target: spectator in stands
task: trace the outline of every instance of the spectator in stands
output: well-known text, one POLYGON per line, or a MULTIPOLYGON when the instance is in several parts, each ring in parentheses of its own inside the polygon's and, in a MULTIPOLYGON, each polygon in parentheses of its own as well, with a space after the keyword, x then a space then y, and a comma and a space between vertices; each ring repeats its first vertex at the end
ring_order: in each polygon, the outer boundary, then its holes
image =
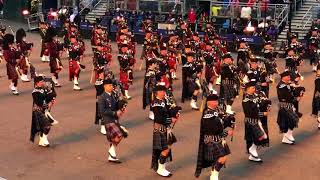
POLYGON ((196 18, 196 13, 192 7, 188 13, 188 20, 189 26, 193 32, 195 30, 196 18))
POLYGON ((173 24, 175 22, 175 18, 173 14, 171 13, 173 12, 169 12, 166 22, 166 23, 173 24))
POLYGON ((254 4, 255 4, 256 0, 248 0, 247 5, 247 7, 253 8, 254 4))
POLYGON ((59 20, 62 22, 66 22, 64 21, 68 18, 69 14, 68 9, 66 6, 64 6, 59 10, 58 14, 59 12, 59 20))
POLYGON ((268 10, 269 0, 261 0, 260 3, 261 17, 269 16, 268 15, 268 10))
POLYGON ((57 16, 56 10, 55 12, 53 9, 54 8, 50 8, 47 16, 47 20, 50 21, 55 20, 57 16))
POLYGON ((245 27, 243 32, 247 35, 252 35, 256 33, 257 23, 258 22, 250 17, 252 16, 249 16, 245 24, 245 27))
POLYGON ((266 27, 267 29, 269 25, 267 21, 266 23, 264 19, 262 19, 258 25, 259 26, 257 27, 262 29, 266 27))
POLYGON ((246 21, 246 22, 245 26, 248 27, 257 27, 258 23, 257 20, 252 19, 252 18, 253 17, 249 16, 246 21))
POLYGON ((136 24, 137 19, 137 15, 136 11, 134 11, 130 14, 129 15, 129 21, 130 29, 133 30, 134 30, 134 28, 136 24))
POLYGON ((241 20, 240 17, 237 17, 236 21, 235 19, 232 26, 232 29, 233 33, 237 34, 238 35, 242 34, 243 30, 243 25, 241 20))
POLYGON ((233 9, 234 14, 236 17, 240 16, 241 12, 241 9, 239 5, 240 4, 239 0, 232 0, 231 4, 231 8, 233 9))
POLYGON ((271 39, 272 40, 276 40, 277 39, 278 31, 275 25, 271 25, 268 30, 267 33, 267 37, 268 35, 271 39))

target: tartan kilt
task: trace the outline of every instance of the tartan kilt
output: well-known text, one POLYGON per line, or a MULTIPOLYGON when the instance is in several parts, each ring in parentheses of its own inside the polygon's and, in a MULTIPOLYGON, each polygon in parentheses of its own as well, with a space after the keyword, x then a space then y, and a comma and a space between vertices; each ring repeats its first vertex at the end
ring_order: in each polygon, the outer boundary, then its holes
POLYGON ((128 72, 125 70, 120 70, 120 78, 119 80, 120 82, 123 86, 125 90, 128 90, 129 88, 129 79, 128 72))
POLYGON ((79 77, 80 71, 80 67, 78 63, 78 61, 74 60, 69 60, 69 80, 72 81, 74 77, 74 76, 79 77))
POLYGON ((196 83, 194 80, 187 80, 186 83, 187 83, 188 93, 188 97, 192 97, 193 94, 195 90, 199 90, 200 88, 196 83))
POLYGON ((111 142, 113 141, 111 140, 117 137, 122 137, 123 135, 121 131, 119 126, 115 123, 109 123, 105 125, 106 129, 106 133, 108 141, 111 142))
POLYGON ((261 125, 260 127, 258 123, 255 123, 245 122, 245 139, 248 145, 249 144, 252 142, 257 145, 262 145, 262 141, 259 141, 259 138, 263 136, 265 133, 261 125))
POLYGON ((57 60, 57 58, 55 57, 50 57, 50 63, 49 61, 50 71, 52 73, 56 73, 56 71, 58 71, 62 69, 61 67, 63 66, 61 62, 61 60, 57 60))
POLYGON ((176 60, 174 59, 170 59, 168 60, 168 64, 170 71, 172 69, 176 70, 176 60))
POLYGON ((24 57, 20 59, 19 68, 24 71, 27 71, 28 70, 27 61, 25 57, 24 57))
POLYGON ((207 144, 204 144, 204 158, 205 160, 210 162, 214 162, 218 160, 218 158, 231 154, 231 152, 229 146, 227 144, 223 145, 222 142, 211 142, 207 144))
POLYGON ((213 67, 206 66, 205 69, 205 78, 207 82, 213 82, 211 81, 212 79, 212 78, 214 75, 213 67))
POLYGON ((38 126, 38 128, 37 129, 42 132, 47 128, 51 126, 51 124, 50 120, 46 117, 44 113, 40 111, 33 111, 32 116, 32 120, 36 122, 38 126))
POLYGON ((34 110, 33 112, 32 110, 32 115, 31 132, 30 139, 33 143, 35 139, 35 137, 38 133, 43 132, 52 125, 50 121, 45 115, 42 111, 34 110))
POLYGON ((167 136, 167 132, 163 132, 155 131, 153 133, 153 149, 156 150, 160 150, 162 151, 168 149, 168 143, 167 136))
POLYGON ((234 85, 229 85, 223 84, 221 87, 221 93, 220 93, 222 97, 224 97, 225 100, 232 99, 233 99, 237 96, 237 92, 235 88, 234 89, 234 85))
POLYGON ((6 64, 8 79, 11 80, 15 80, 19 78, 19 76, 16 70, 16 66, 8 63, 6 64))
POLYGON ((281 133, 285 133, 289 130, 288 129, 294 130, 293 129, 298 127, 299 119, 298 115, 292 110, 287 108, 280 108, 278 113, 277 122, 278 125, 281 133))

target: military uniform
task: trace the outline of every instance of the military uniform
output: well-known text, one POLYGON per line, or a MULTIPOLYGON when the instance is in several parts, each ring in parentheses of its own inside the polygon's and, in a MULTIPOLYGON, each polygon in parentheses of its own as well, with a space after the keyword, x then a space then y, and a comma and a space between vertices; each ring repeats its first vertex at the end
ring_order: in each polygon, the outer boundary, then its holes
MULTIPOLYGON (((298 127, 299 117, 297 114, 296 110, 294 107, 294 100, 299 96, 295 96, 294 88, 289 84, 282 81, 281 80, 277 86, 277 93, 279 101, 279 110, 278 114, 277 123, 279 127, 281 133, 283 133, 283 138, 282 142, 288 144, 293 144, 295 140, 294 139, 292 135, 292 133, 293 129, 298 127)), ((290 75, 289 72, 285 72, 286 74, 283 73, 282 76, 286 75, 290 75)))
MULTIPOLYGON (((228 135, 227 127, 231 127, 230 128, 234 127, 235 120, 233 116, 229 116, 222 110, 217 107, 212 109, 208 107, 203 113, 201 120, 200 129, 200 133, 198 153, 197 164, 195 174, 196 177, 199 177, 202 169, 212 166, 211 179, 215 178, 214 177, 218 178, 219 171, 224 165, 217 160, 221 157, 225 157, 231 153, 229 148, 226 142, 226 138, 228 135)), ((215 95, 209 95, 207 101, 214 100, 210 97, 215 95)), ((217 94, 215 100, 219 100, 217 94)))

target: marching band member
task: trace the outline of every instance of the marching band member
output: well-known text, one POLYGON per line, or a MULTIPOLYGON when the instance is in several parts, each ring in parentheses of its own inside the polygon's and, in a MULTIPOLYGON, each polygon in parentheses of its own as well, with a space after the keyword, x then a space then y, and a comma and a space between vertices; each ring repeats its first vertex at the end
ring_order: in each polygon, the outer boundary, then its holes
POLYGON ((11 82, 10 86, 9 87, 14 95, 19 95, 18 89, 17 88, 19 76, 20 75, 18 69, 19 60, 21 59, 21 55, 20 54, 14 46, 14 36, 11 34, 7 34, 4 36, 3 43, 3 56, 6 62, 7 72, 8 78, 11 82))
POLYGON ((250 67, 246 74, 248 78, 248 80, 255 79, 256 81, 256 87, 258 91, 263 91, 268 97, 269 93, 269 80, 267 72, 260 68, 258 64, 258 60, 255 58, 251 58, 249 62, 250 67))
MULTIPOLYGON (((146 109, 147 106, 151 104, 154 97, 154 89, 156 86, 157 85, 160 73, 158 71, 157 63, 155 59, 151 59, 153 60, 149 60, 149 65, 145 75, 144 81, 143 96, 143 109, 146 109)), ((154 114, 150 105, 149 118, 150 120, 154 120, 154 114)))
POLYGON ((211 44, 210 43, 208 44, 207 42, 205 51, 203 51, 203 55, 202 55, 205 62, 205 76, 207 83, 208 81, 208 86, 209 90, 213 90, 213 88, 214 78, 218 76, 218 73, 216 68, 217 66, 220 62, 217 61, 217 58, 211 44))
POLYGON ((63 48, 64 45, 58 40, 57 33, 54 29, 50 27, 47 31, 46 36, 47 41, 46 46, 48 50, 50 58, 49 67, 50 65, 50 71, 52 74, 52 80, 54 83, 55 87, 61 87, 61 85, 58 81, 59 77, 59 74, 63 68, 63 66, 60 58, 64 47, 63 48))
POLYGON ((46 51, 47 50, 45 42, 45 38, 46 32, 48 28, 47 24, 44 22, 40 22, 39 25, 40 30, 41 42, 41 51, 40 55, 42 63, 43 62, 49 62, 49 57, 46 51))
POLYGON ((128 45, 126 42, 122 44, 120 50, 120 54, 118 55, 118 59, 120 67, 120 82, 123 86, 125 91, 125 96, 127 99, 131 99, 131 96, 129 96, 128 92, 130 84, 132 84, 133 78, 132 72, 132 68, 134 64, 132 55, 128 49, 128 45))
POLYGON ((172 161, 172 145, 177 141, 175 137, 172 132, 172 130, 177 121, 179 117, 179 107, 171 108, 167 103, 165 99, 166 93, 166 87, 162 85, 157 85, 154 90, 155 92, 155 98, 152 104, 152 109, 154 113, 153 136, 152 157, 151 168, 159 175, 163 177, 169 177, 173 174, 167 170, 166 167, 167 162, 172 161))
POLYGON ((127 137, 128 135, 126 129, 120 125, 120 122, 119 122, 126 110, 126 101, 119 99, 119 98, 114 92, 114 87, 112 79, 106 79, 103 81, 104 91, 100 96, 99 95, 98 102, 99 112, 105 124, 106 131, 106 135, 109 143, 110 143, 110 147, 108 152, 109 158, 108 156, 108 161, 112 163, 121 163, 121 162, 118 158, 116 152, 116 148, 122 140, 122 139, 127 137))
POLYGON ((239 43, 238 53, 237 60, 237 65, 240 69, 241 72, 244 73, 246 72, 248 68, 248 64, 250 57, 249 52, 249 48, 244 40, 241 40, 239 43))
POLYGON ((22 28, 16 31, 16 41, 17 49, 20 53, 21 54, 21 58, 19 64, 19 68, 21 71, 21 75, 20 77, 23 82, 28 82, 30 81, 27 74, 29 74, 28 73, 29 68, 31 73, 31 77, 35 77, 35 70, 33 66, 31 64, 29 60, 29 58, 33 45, 33 43, 30 43, 26 42, 26 33, 22 28))
POLYGON ((81 59, 81 46, 76 37, 74 36, 70 36, 70 44, 68 48, 69 54, 69 80, 74 82, 73 90, 78 91, 82 89, 79 86, 79 78, 81 70, 81 68, 84 68, 80 61, 81 59))
POLYGON ((318 128, 320 131, 320 64, 317 65, 317 70, 315 80, 314 82, 315 86, 313 98, 312 105, 312 114, 316 117, 318 124, 318 128))
MULTIPOLYGON (((274 81, 273 75, 279 73, 277 67, 277 61, 276 63, 277 54, 278 53, 274 52, 274 47, 272 45, 271 41, 269 41, 265 43, 263 51, 265 59, 269 61, 265 62, 264 62, 266 70, 270 79, 270 81, 274 81)), ((268 94, 267 95, 268 97, 268 94)))
MULTIPOLYGON (((289 48, 287 51, 287 56, 285 60, 286 62, 285 67, 286 65, 286 70, 288 70, 291 74, 290 73, 291 81, 296 85, 294 86, 299 86, 299 81, 302 80, 303 80, 303 76, 300 73, 298 69, 298 68, 303 62, 303 61, 296 53, 297 51, 293 48, 289 48)), ((299 110, 299 101, 296 100, 298 99, 294 99, 293 103, 297 113, 300 118, 302 115, 302 114, 299 110)))
POLYGON ((245 137, 247 148, 247 150, 249 154, 249 160, 255 162, 262 162, 262 161, 258 154, 257 149, 260 146, 266 146, 266 141, 263 141, 268 138, 266 133, 262 125, 260 118, 266 116, 267 116, 267 112, 264 112, 260 111, 259 96, 256 92, 256 81, 250 80, 252 81, 247 82, 245 86, 246 90, 242 103, 243 111, 245 115, 245 137))
POLYGON ((190 53, 188 54, 187 55, 187 62, 183 65, 182 70, 182 82, 183 86, 182 91, 182 102, 191 98, 190 104, 191 108, 195 110, 199 110, 199 108, 196 103, 197 103, 198 95, 200 92, 200 88, 201 86, 199 80, 201 72, 202 71, 198 69, 194 61, 194 53, 190 53))
POLYGON ((57 124, 57 121, 51 116, 50 111, 55 102, 55 99, 57 95, 54 89, 54 85, 51 79, 46 79, 45 77, 41 76, 36 76, 34 79, 34 89, 32 93, 33 100, 32 117, 31 133, 30 137, 30 141, 34 142, 35 138, 35 137, 38 133, 39 137, 39 143, 38 145, 42 147, 49 147, 50 144, 47 138, 51 128, 53 125, 57 124))
POLYGON ((317 70, 317 64, 319 64, 319 57, 318 53, 320 40, 319 37, 318 33, 318 29, 316 28, 311 30, 311 36, 308 42, 309 52, 310 56, 310 65, 312 65, 312 69, 315 73, 317 70))
POLYGON ((295 140, 293 136, 293 130, 298 127, 299 117, 293 104, 295 100, 299 101, 300 100, 302 95, 302 91, 300 91, 296 92, 294 88, 290 85, 290 71, 284 71, 281 75, 281 80, 277 86, 277 93, 279 101, 279 109, 277 121, 280 131, 283 135, 282 143, 287 144, 294 144, 295 140))
POLYGON ((219 98, 217 94, 210 94, 207 98, 206 110, 204 111, 201 119, 200 130, 199 146, 198 151, 197 165, 195 173, 195 177, 199 177, 202 169, 212 166, 210 180, 218 180, 219 173, 221 169, 226 163, 227 157, 230 153, 230 149, 226 142, 226 137, 233 134, 233 130, 227 130, 228 127, 233 128, 235 121, 234 117, 226 114, 223 110, 218 107, 218 102, 219 98))
POLYGON ((237 70, 234 64, 233 65, 233 60, 231 55, 232 54, 228 53, 223 56, 223 63, 221 66, 221 81, 220 92, 220 96, 224 98, 226 105, 226 112, 230 114, 234 114, 234 111, 232 111, 232 105, 236 96, 237 96, 238 92, 238 88, 237 82, 239 81, 238 78, 237 70))

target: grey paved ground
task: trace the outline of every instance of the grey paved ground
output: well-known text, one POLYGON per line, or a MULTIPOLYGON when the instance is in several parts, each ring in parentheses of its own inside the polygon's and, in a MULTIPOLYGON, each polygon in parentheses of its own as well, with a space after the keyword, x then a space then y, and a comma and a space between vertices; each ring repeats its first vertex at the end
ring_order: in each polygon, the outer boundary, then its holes
MULTIPOLYGON (((98 132, 98 127, 93 125, 95 108, 95 90, 89 82, 91 65, 91 48, 87 45, 85 64, 90 68, 81 74, 80 85, 85 90, 75 93, 72 89, 72 83, 67 80, 67 59, 62 60, 65 68, 61 75, 62 88, 58 89, 58 96, 57 103, 53 110, 54 117, 61 123, 52 129, 49 137, 52 147, 48 149, 43 149, 28 141, 31 121, 32 89, 32 83, 19 83, 20 96, 13 96, 9 93, 4 63, 0 63, 0 112, 1 116, 0 125, 0 176, 9 180, 36 180, 40 179, 57 180, 73 179, 82 180, 90 180, 161 179, 150 169, 152 133, 152 123, 147 118, 147 112, 143 112, 141 102, 142 94, 143 72, 136 70, 134 84, 130 89, 130 93, 133 98, 130 102, 123 123, 130 130, 130 137, 121 143, 118 153, 123 162, 120 166, 107 163, 106 159, 107 145, 106 138, 98 132)), ((302 71, 305 77, 303 84, 308 89, 301 103, 301 108, 304 115, 301 121, 299 129, 295 132, 297 144, 293 146, 288 146, 280 144, 281 138, 276 124, 277 102, 275 95, 275 83, 271 87, 271 97, 274 103, 269 117, 271 146, 261 151, 261 156, 264 160, 264 164, 255 164, 248 162, 245 152, 243 118, 240 98, 235 101, 234 108, 237 112, 237 127, 233 143, 229 143, 232 153, 229 157, 226 169, 221 170, 221 180, 246 180, 250 179, 267 180, 318 180, 319 162, 320 138, 315 119, 311 118, 311 103, 314 85, 313 86, 314 74, 309 72, 310 66, 306 64, 302 71)), ((169 165, 169 169, 173 171, 175 175, 170 179, 195 179, 193 175, 195 169, 199 129, 200 112, 191 111, 187 103, 182 105, 183 110, 180 122, 175 126, 175 133, 179 141, 173 149, 174 161, 169 165)), ((40 62, 39 56, 40 46, 40 38, 37 33, 28 34, 28 39, 36 44, 32 55, 31 60, 40 72, 49 73, 48 64, 40 62)), ((180 103, 181 83, 179 79, 174 85, 176 96, 180 103)), ((118 76, 118 64, 114 55, 112 66, 118 76)), ((199 179, 209 179, 209 170, 203 172, 199 179)), ((22 25, 9 22, 16 29, 22 25)), ((138 46, 138 56, 142 47, 138 46)), ((177 76, 181 77, 180 70, 177 76)), ((284 63, 280 62, 280 68, 284 63)))

